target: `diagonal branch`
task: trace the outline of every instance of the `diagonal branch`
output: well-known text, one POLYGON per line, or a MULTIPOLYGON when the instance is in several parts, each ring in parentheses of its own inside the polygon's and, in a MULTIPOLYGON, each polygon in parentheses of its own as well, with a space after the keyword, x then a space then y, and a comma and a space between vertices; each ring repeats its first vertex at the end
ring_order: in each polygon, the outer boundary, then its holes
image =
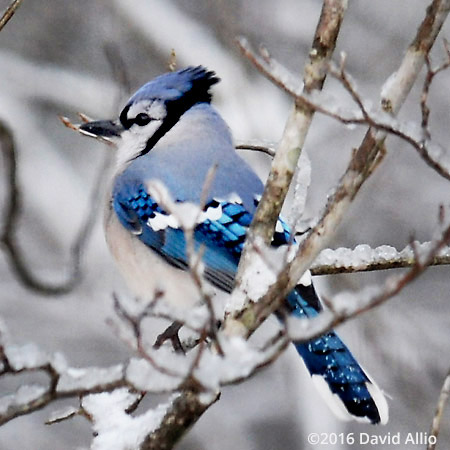
POLYGON ((12 17, 22 2, 22 0, 13 0, 13 1, 8 7, 0 19, 0 31, 2 30, 12 17))
MULTIPOLYGON (((270 243, 275 227, 278 218, 294 173, 315 111, 296 102, 288 118, 284 132, 277 149, 263 194, 247 235, 250 241, 255 241, 257 236, 261 237, 266 244, 270 243)), ((309 60, 304 70, 304 91, 308 93, 322 89, 326 76, 328 64, 334 51, 337 39, 347 6, 347 0, 324 0, 320 18, 316 30, 313 43, 309 55, 309 60)), ((240 262, 236 280, 237 289, 241 284, 244 273, 252 252, 250 246, 245 246, 240 262)), ((240 39, 239 44, 242 51, 248 58, 252 55, 244 41, 240 39)), ((265 51, 262 57, 270 65, 270 59, 265 51)))
POLYGON ((438 436, 439 434, 442 418, 444 411, 446 405, 450 396, 450 369, 445 378, 439 397, 436 409, 435 415, 434 415, 428 440, 427 450, 435 450, 438 436))
MULTIPOLYGON (((355 151, 347 169, 330 199, 320 220, 300 245, 296 255, 258 303, 250 303, 235 314, 235 319, 240 325, 233 324, 240 333, 244 332, 249 335, 272 313, 276 310, 285 297, 294 287, 303 274, 309 267, 320 251, 324 248, 342 220, 353 200, 366 180, 377 166, 384 153, 384 143, 387 133, 369 128, 360 146, 355 151)), ((406 98, 424 63, 426 56, 435 40, 450 9, 450 0, 433 0, 420 27, 416 36, 401 63, 399 68, 389 79, 389 86, 384 88, 382 102, 383 108, 393 114, 398 111, 406 98)))

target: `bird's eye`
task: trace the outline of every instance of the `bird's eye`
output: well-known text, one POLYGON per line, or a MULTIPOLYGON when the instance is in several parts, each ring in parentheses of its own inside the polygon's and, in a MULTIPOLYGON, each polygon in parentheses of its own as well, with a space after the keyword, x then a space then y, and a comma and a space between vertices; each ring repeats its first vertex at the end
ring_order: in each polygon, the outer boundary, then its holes
POLYGON ((147 125, 151 120, 151 119, 147 114, 143 113, 139 113, 135 118, 134 122, 138 125, 141 126, 147 125))

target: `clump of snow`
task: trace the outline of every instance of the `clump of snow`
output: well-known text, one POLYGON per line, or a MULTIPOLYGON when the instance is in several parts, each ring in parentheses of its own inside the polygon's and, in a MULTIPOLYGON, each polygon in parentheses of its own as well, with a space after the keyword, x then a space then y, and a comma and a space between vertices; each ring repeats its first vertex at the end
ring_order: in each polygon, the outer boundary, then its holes
POLYGON ((86 390, 91 389, 96 386, 103 386, 120 381, 123 377, 124 369, 123 365, 117 365, 105 368, 94 367, 86 368, 67 368, 61 375, 57 387, 58 392, 64 392, 78 390, 86 390))
POLYGON ((265 353, 253 348, 249 342, 241 337, 235 336, 227 338, 221 335, 220 343, 225 356, 221 356, 211 352, 205 352, 194 372, 195 378, 206 388, 213 392, 219 390, 220 386, 246 377, 254 371, 267 357, 265 353))
POLYGON ((44 394, 48 390, 44 387, 39 385, 24 385, 19 387, 17 391, 13 394, 7 395, 0 398, 0 414, 7 414, 12 413, 16 410, 20 410, 22 406, 27 404, 36 400, 44 394))
POLYGON ((396 257, 398 254, 397 250, 393 247, 388 245, 383 245, 374 249, 375 257, 376 258, 382 261, 389 261, 396 257))
POLYGON ((240 284, 234 291, 230 297, 226 305, 226 311, 231 312, 243 308, 247 299, 254 301, 258 300, 266 293, 268 289, 276 280, 278 274, 282 266, 283 258, 285 258, 285 254, 267 246, 260 237, 256 237, 250 249, 250 254, 240 284))
POLYGON ((17 345, 11 345, 5 346, 4 351, 9 363, 14 370, 18 371, 20 370, 37 368, 45 365, 50 362, 50 358, 48 354, 39 349, 37 345, 33 343, 29 343, 21 346, 17 345))
MULTIPOLYGON (((369 265, 377 263, 382 263, 394 261, 413 261, 414 254, 410 246, 405 247, 401 252, 397 251, 394 247, 386 245, 379 246, 374 249, 365 244, 356 246, 354 250, 347 248, 339 248, 335 250, 329 249, 324 249, 315 261, 313 266, 325 265, 338 268, 343 267, 347 267, 362 270, 369 265)), ((417 243, 416 246, 419 254, 426 254, 429 252, 431 243, 417 243)))
MULTIPOLYGON (((178 388, 184 379, 183 375, 183 366, 184 368, 184 373, 187 374, 189 365, 188 364, 189 360, 180 361, 180 358, 176 359, 178 372, 180 372, 180 376, 169 374, 155 367, 143 358, 132 358, 130 361, 126 370, 126 380, 138 389, 149 392, 163 392, 172 391, 178 388)), ((169 356, 170 360, 174 356, 173 351, 169 356)), ((157 351, 162 352, 162 348, 157 351)), ((169 363, 166 360, 164 364, 169 363)))
POLYGON ((82 406, 93 419, 93 427, 96 434, 91 446, 91 450, 135 450, 141 445, 147 435, 159 427, 163 419, 176 397, 172 396, 166 404, 159 405, 156 409, 152 409, 141 415, 134 417, 125 412, 138 398, 138 396, 130 392, 125 388, 121 388, 109 393, 92 394, 84 398, 82 402, 82 406))

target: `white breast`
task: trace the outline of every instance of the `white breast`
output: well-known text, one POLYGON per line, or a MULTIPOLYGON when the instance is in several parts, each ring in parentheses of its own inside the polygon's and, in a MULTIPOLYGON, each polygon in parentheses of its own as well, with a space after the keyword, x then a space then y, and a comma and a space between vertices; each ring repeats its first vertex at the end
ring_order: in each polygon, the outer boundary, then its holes
POLYGON ((144 301, 152 301, 158 292, 162 292, 165 300, 174 306, 189 307, 200 300, 199 292, 188 272, 174 267, 165 262, 162 258, 140 241, 138 237, 126 230, 120 223, 114 211, 109 208, 105 220, 105 230, 106 240, 111 251, 128 286, 137 297, 144 301))

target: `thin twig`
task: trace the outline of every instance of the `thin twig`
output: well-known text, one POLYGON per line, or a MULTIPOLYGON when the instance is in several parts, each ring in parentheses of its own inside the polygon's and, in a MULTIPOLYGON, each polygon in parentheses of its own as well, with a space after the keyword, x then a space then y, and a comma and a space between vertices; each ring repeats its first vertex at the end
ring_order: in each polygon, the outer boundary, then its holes
POLYGON ((267 154, 273 158, 276 152, 276 148, 275 144, 270 143, 266 142, 248 141, 237 141, 235 147, 236 149, 241 150, 248 150, 261 152, 267 154))
POLYGON ((429 54, 427 54, 426 61, 427 73, 424 82, 421 95, 420 102, 422 118, 422 128, 424 131, 425 136, 429 139, 431 138, 429 127, 429 118, 430 110, 427 103, 431 86, 434 79, 436 75, 450 67, 450 50, 448 41, 444 39, 444 47, 446 52, 447 58, 442 64, 437 67, 433 69, 431 62, 431 58, 429 54))
POLYGON ((45 295, 61 295, 72 291, 81 279, 80 259, 92 233, 98 210, 97 206, 101 202, 102 191, 99 187, 104 184, 104 180, 111 158, 106 154, 100 167, 95 184, 91 192, 88 211, 80 227, 70 251, 70 259, 69 274, 62 283, 50 283, 36 277, 31 271, 16 238, 22 202, 22 197, 17 178, 17 157, 12 132, 4 123, 0 122, 0 145, 4 158, 7 183, 9 191, 6 201, 5 214, 5 219, 0 236, 0 241, 8 253, 12 268, 20 281, 28 288, 45 295))
POLYGON ((22 2, 22 0, 14 0, 8 7, 5 11, 0 19, 0 31, 2 30, 12 17, 22 2))
POLYGON ((438 436, 440 431, 441 423, 445 408, 449 398, 450 394, 450 370, 448 371, 441 389, 434 417, 432 423, 428 439, 428 443, 427 450, 435 450, 438 436))
POLYGON ((113 302, 114 310, 119 318, 126 324, 129 326, 133 333, 136 345, 136 348, 140 356, 146 360, 157 370, 163 374, 168 376, 182 379, 184 375, 166 367, 157 362, 149 353, 143 341, 142 328, 142 322, 147 317, 145 308, 142 313, 135 316, 129 313, 125 309, 122 305, 117 295, 113 293, 113 302))

